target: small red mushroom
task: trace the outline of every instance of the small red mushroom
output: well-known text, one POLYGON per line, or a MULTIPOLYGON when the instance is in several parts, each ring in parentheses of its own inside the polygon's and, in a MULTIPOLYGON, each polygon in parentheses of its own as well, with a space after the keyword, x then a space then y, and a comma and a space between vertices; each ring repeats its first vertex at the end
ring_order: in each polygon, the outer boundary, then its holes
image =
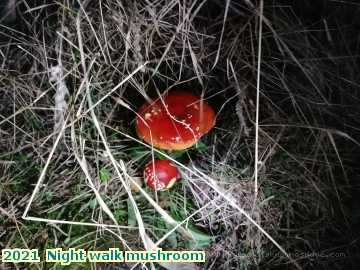
POLYGON ((178 173, 178 169, 171 162, 167 160, 155 160, 147 163, 144 170, 144 176, 145 184, 149 187, 154 190, 159 191, 171 188, 177 180, 178 173))
POLYGON ((144 104, 140 109, 136 121, 136 129, 138 136, 146 142, 158 148, 168 150, 182 150, 192 146, 215 125, 215 114, 212 108, 204 101, 188 92, 182 91, 172 91, 150 104, 144 104))

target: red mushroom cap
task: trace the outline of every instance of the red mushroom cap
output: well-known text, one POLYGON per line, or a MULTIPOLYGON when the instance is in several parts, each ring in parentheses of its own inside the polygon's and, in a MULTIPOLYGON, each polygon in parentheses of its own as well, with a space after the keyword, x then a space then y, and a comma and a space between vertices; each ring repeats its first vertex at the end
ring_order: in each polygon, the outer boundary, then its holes
POLYGON ((180 150, 188 148, 195 144, 199 138, 208 132, 215 125, 215 113, 209 105, 198 97, 188 92, 182 91, 173 91, 150 104, 144 104, 140 109, 136 121, 136 128, 138 136, 148 143, 160 149, 173 150, 180 150))
POLYGON ((144 176, 145 184, 152 189, 158 191, 171 188, 176 181, 178 174, 178 170, 170 161, 166 160, 155 160, 147 163, 144 169, 144 176))

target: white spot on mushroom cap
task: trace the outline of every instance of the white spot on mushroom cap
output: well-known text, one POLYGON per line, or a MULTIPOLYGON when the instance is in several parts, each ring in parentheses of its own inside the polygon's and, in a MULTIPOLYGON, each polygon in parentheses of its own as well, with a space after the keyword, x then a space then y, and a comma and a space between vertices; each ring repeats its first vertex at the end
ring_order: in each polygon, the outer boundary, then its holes
POLYGON ((154 107, 151 109, 151 113, 156 114, 160 113, 161 111, 162 110, 158 107, 154 107))
POLYGON ((150 174, 147 172, 145 172, 144 177, 145 183, 146 183, 150 180, 152 179, 151 171, 150 174))
POLYGON ((152 115, 150 114, 152 113, 145 113, 144 117, 146 121, 147 120, 150 120, 152 115))
POLYGON ((156 181, 155 185, 156 183, 156 190, 163 190, 165 188, 165 184, 163 182, 157 181, 156 181))

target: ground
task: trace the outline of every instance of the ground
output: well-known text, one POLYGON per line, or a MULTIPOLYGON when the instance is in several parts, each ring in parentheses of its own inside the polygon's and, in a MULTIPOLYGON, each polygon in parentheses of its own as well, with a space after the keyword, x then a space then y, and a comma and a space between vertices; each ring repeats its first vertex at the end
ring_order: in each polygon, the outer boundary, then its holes
MULTIPOLYGON (((193 264, 144 264, 142 269, 356 269, 360 251, 358 246, 360 217, 359 205, 359 83, 358 34, 360 6, 356 2, 334 1, 248 1, 185 1, 171 0, 149 1, 45 1, 5 0, 0 8, 0 248, 37 248, 43 259, 46 248, 82 248, 86 250, 104 250, 116 247, 122 250, 144 250, 158 246, 166 250, 200 250, 206 252, 206 262, 193 264), (181 151, 166 151, 152 147, 139 138, 135 126, 137 111, 144 104, 177 90, 190 92, 209 104, 216 113, 215 126, 192 147, 181 151), (151 159, 168 159, 179 169, 179 179, 170 190, 155 192, 144 185, 143 168, 151 159)), ((1 263, 0 269, 71 269, 43 260, 39 263, 1 263)), ((86 262, 70 264, 74 269, 131 269, 132 263, 100 264, 86 262)))

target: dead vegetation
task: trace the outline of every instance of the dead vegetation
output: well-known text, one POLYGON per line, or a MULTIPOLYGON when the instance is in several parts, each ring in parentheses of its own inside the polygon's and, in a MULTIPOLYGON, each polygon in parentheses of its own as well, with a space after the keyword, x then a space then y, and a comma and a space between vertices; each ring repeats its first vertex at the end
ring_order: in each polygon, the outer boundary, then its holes
MULTIPOLYGON (((159 246, 165 249, 204 249, 207 253, 206 269, 248 269, 265 265, 269 268, 286 263, 298 268, 315 266, 314 258, 298 257, 296 252, 312 252, 345 251, 322 243, 328 230, 335 236, 351 226, 347 204, 355 171, 351 162, 357 143, 354 119, 358 114, 353 101, 358 100, 355 61, 346 60, 353 56, 352 45, 344 39, 337 48, 323 44, 324 37, 333 45, 339 29, 328 29, 325 20, 323 29, 308 29, 289 6, 266 5, 262 11, 260 3, 244 1, 120 1, 112 0, 90 1, 63 1, 54 3, 17 1, 17 21, 0 20, 0 167, 0 247, 54 248, 80 247, 90 250, 119 246, 125 249, 147 249, 159 246), (217 110, 216 128, 203 138, 201 147, 191 149, 178 158, 171 153, 158 151, 139 141, 134 130, 135 113, 142 104, 171 89, 187 89, 201 96, 217 110), (139 186, 143 164, 156 156, 165 156, 177 163, 183 179, 172 190, 157 194, 139 186), (141 189, 139 194, 131 191, 133 184, 141 189), (338 49, 349 48, 339 57, 338 49)), ((161 264, 167 269, 184 269, 182 265, 161 264)), ((43 262, 30 269, 50 269, 43 262)), ((95 269, 93 265, 81 265, 87 269, 95 269)), ((144 269, 152 269, 150 265, 143 265, 144 269)))

